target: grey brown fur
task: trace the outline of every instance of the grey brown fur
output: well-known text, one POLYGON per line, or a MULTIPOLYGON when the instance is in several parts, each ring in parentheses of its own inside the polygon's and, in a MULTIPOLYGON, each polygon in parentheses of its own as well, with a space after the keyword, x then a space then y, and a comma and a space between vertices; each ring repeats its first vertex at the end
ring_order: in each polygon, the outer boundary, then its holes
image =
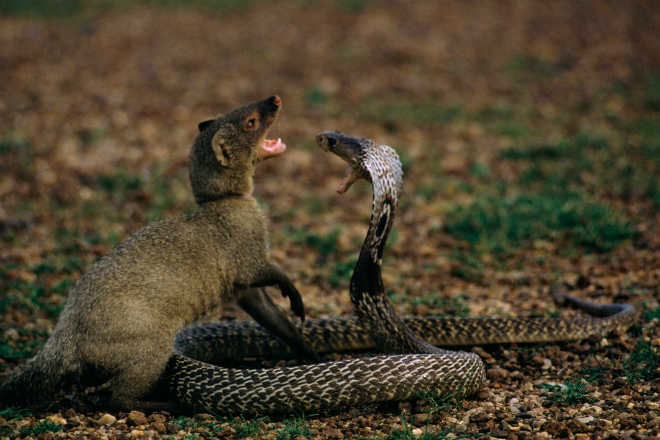
POLYGON ((9 405, 28 405, 42 403, 60 389, 65 377, 81 378, 87 370, 103 374, 108 381, 112 405, 123 409, 157 409, 168 405, 144 400, 163 373, 171 355, 175 335, 183 326, 211 313, 228 302, 237 301, 260 322, 307 357, 314 358, 313 351, 304 345, 295 327, 274 304, 261 287, 275 284, 291 301, 292 310, 302 318, 304 313, 300 295, 288 277, 267 259, 267 235, 264 217, 252 196, 254 166, 264 157, 261 149, 268 131, 276 119, 281 105, 280 97, 274 96, 266 100, 233 110, 215 119, 199 124, 200 132, 190 154, 190 178, 198 210, 193 214, 172 220, 154 223, 138 231, 109 255, 96 263, 76 282, 51 337, 40 351, 0 387, 0 402, 9 405))

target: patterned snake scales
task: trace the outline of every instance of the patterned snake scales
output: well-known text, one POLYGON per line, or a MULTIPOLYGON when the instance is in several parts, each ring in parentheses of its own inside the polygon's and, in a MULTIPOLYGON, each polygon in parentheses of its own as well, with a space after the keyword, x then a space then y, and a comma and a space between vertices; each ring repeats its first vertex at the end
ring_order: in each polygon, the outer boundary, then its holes
POLYGON ((622 304, 600 305, 561 295, 555 297, 598 317, 574 319, 525 319, 507 318, 463 319, 398 317, 384 290, 380 267, 383 250, 392 224, 402 183, 402 172, 399 159, 394 150, 365 139, 352 138, 337 132, 323 132, 316 137, 320 148, 334 153, 349 163, 350 167, 338 191, 344 193, 356 179, 363 178, 374 184, 373 209, 369 229, 350 283, 350 293, 356 314, 355 318, 311 319, 296 323, 305 340, 320 354, 339 351, 376 349, 390 355, 280 368, 250 369, 222 368, 209 363, 232 357, 257 357, 291 353, 285 345, 254 322, 215 323, 188 327, 177 336, 168 374, 170 387, 179 400, 189 405, 198 405, 222 414, 257 414, 297 412, 415 398, 424 393, 443 395, 457 392, 469 394, 481 389, 485 379, 485 370, 481 359, 474 353, 441 350, 434 345, 449 346, 520 342, 538 342, 582 339, 590 335, 628 329, 637 316, 633 306, 622 304))

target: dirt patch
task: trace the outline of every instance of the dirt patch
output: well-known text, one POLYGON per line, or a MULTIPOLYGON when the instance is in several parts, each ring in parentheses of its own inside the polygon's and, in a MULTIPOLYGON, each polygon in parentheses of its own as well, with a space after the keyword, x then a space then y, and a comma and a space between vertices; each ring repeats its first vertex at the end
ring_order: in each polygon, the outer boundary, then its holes
MULTIPOLYGON (((596 302, 632 302, 643 314, 637 330, 599 340, 547 345, 472 348, 487 362, 491 381, 477 397, 458 402, 421 401, 329 411, 308 417, 219 420, 205 413, 189 419, 167 414, 109 413, 90 406, 95 392, 62 395, 53 410, 29 415, 6 413, 0 419, 0 437, 174 438, 305 437, 333 438, 489 435, 494 438, 651 438, 660 431, 657 333, 660 256, 660 15, 653 2, 372 2, 366 1, 268 2, 218 9, 201 0, 189 9, 143 4, 79 11, 65 17, 0 16, 0 326, 0 368, 5 376, 32 353, 51 331, 71 285, 88 267, 145 223, 195 209, 187 180, 187 155, 199 122, 222 111, 278 93, 283 99, 282 116, 270 135, 287 143, 287 153, 260 166, 254 190, 270 217, 272 256, 302 290, 310 317, 345 316, 351 313, 347 284, 371 212, 370 188, 363 182, 341 197, 334 193, 346 167, 340 160, 320 153, 313 139, 322 130, 338 130, 390 145, 401 154, 405 173, 404 194, 384 262, 384 284, 401 314, 467 316, 556 316, 547 289, 557 281, 565 282, 573 294, 596 302)), ((248 319, 234 306, 223 313, 222 319, 248 319)))

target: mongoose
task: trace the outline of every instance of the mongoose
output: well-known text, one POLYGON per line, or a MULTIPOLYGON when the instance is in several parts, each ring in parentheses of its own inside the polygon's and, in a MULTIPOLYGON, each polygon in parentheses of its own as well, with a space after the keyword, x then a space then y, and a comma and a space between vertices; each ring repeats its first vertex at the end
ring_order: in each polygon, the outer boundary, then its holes
POLYGON ((156 222, 138 231, 111 253, 92 266, 73 286, 66 305, 50 338, 39 352, 0 386, 0 401, 8 405, 41 403, 60 389, 66 377, 83 377, 91 371, 98 377, 104 376, 111 394, 110 405, 124 409, 163 409, 168 405, 144 399, 162 374, 170 356, 175 334, 184 326, 212 312, 227 302, 237 301, 260 322, 298 350, 303 356, 314 358, 313 351, 305 345, 293 325, 260 287, 275 285, 290 299, 293 312, 304 319, 304 311, 301 296, 284 272, 267 260, 267 235, 264 217, 252 195, 254 167, 260 160, 281 154, 286 146, 280 142, 266 139, 267 132, 277 118, 281 105, 280 96, 274 96, 265 100, 232 110, 216 119, 202 122, 189 157, 189 173, 192 189, 198 209, 192 214, 172 220, 156 222))

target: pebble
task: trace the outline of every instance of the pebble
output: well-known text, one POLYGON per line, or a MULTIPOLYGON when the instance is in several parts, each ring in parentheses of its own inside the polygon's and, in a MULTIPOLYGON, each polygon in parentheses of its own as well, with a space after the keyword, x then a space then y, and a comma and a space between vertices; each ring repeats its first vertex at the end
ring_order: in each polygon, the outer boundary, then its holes
POLYGON ((55 423, 59 425, 65 425, 67 424, 67 420, 61 417, 57 416, 49 416, 45 419, 51 422, 55 423))
POLYGON ((148 420, 144 413, 139 411, 131 411, 128 416, 127 419, 127 424, 130 426, 138 426, 147 424, 148 420))
POLYGON ((343 433, 338 429, 334 428, 328 428, 325 433, 325 437, 328 439, 343 439, 344 437, 343 433))
POLYGON ((420 428, 413 428, 412 431, 411 430, 413 436, 418 437, 416 436, 420 436, 424 433, 423 432, 420 428))
POLYGON ((458 424, 453 427, 453 430, 458 433, 462 433, 467 431, 467 426, 463 424, 458 424))
POLYGON ((114 424, 117 420, 116 417, 115 417, 110 414, 105 414, 100 418, 98 419, 97 423, 100 425, 110 425, 114 424))
POLYGON ((507 378, 509 374, 508 370, 506 370, 496 366, 487 370, 486 374, 489 379, 494 382, 502 382, 507 378))
POLYGON ((421 413, 419 414, 414 414, 412 417, 412 421, 413 425, 418 426, 423 426, 427 423, 429 418, 429 414, 427 413, 421 413))
POLYGON ((577 420, 584 424, 594 423, 594 417, 592 416, 588 416, 586 417, 578 417, 577 420))

